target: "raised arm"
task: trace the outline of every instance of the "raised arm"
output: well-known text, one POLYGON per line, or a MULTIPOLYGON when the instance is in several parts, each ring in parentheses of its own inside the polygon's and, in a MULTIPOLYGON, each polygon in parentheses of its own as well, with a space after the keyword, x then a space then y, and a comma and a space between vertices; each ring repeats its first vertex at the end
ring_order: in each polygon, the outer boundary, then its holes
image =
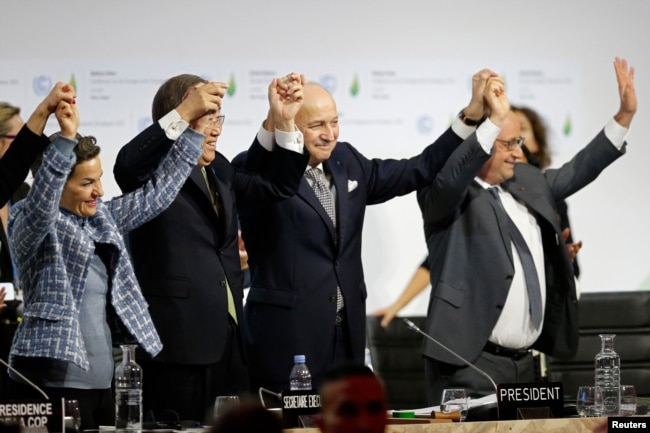
POLYGON ((43 133, 45 126, 50 115, 55 112, 61 101, 71 104, 76 104, 76 95, 73 88, 68 84, 58 82, 47 96, 38 106, 26 122, 27 127, 35 134, 40 135, 43 133))
MULTIPOLYGON (((166 131, 160 123, 167 116, 163 116, 135 137, 119 150, 113 170, 116 181, 123 192, 130 192, 144 185, 151 177, 154 171, 171 147, 174 141, 183 130, 176 128, 176 124, 171 125, 173 131, 166 131), (178 132, 176 136, 168 136, 167 133, 178 132)), ((182 95, 178 95, 180 103, 169 112, 176 111, 177 124, 184 128, 190 123, 209 112, 216 112, 220 107, 228 84, 216 82, 195 84, 182 95)))
POLYGON ((256 139, 245 156, 239 156, 233 164, 238 170, 236 186, 238 203, 255 207, 262 206, 272 201, 290 197, 297 192, 307 164, 308 156, 303 150, 303 138, 295 123, 295 117, 302 106, 304 98, 303 86, 306 81, 303 75, 292 73, 284 77, 273 79, 268 88, 269 113, 256 139))
POLYGON ((509 111, 509 102, 506 94, 504 81, 499 76, 492 76, 487 79, 484 94, 484 99, 489 109, 489 119, 484 123, 480 125, 476 132, 467 139, 454 151, 436 177, 432 185, 418 191, 418 202, 424 218, 425 227, 438 224, 453 216, 462 202, 472 182, 490 156, 479 141, 479 134, 492 137, 486 130, 495 130, 501 126, 509 111))
MULTIPOLYGON (((52 230, 58 217, 61 197, 69 173, 76 161, 73 149, 76 142, 76 135, 79 124, 79 117, 77 106, 73 103, 62 100, 56 106, 55 111, 61 132, 44 153, 42 166, 37 172, 32 186, 25 199, 13 206, 9 222, 9 230, 11 239, 12 253, 17 263, 25 263, 40 246, 45 238, 52 230)), ((42 137, 34 135, 37 139, 42 137)))
POLYGON ((21 131, 0 161, 0 207, 4 206, 16 189, 23 181, 27 175, 31 166, 39 153, 43 150, 47 140, 39 140, 37 137, 42 135, 48 118, 54 111, 61 100, 70 103, 75 103, 75 91, 70 85, 58 82, 53 88, 46 98, 36 108, 21 131))
POLYGON ((629 128, 632 120, 637 110, 637 100, 634 83, 634 79, 635 71, 633 67, 628 67, 627 60, 616 57, 614 61, 614 66, 617 80, 620 99, 620 105, 619 110, 614 117, 617 123, 626 128, 629 128))
POLYGON ((430 273, 428 269, 421 264, 415 271, 411 278, 395 302, 388 307, 374 311, 371 315, 382 316, 381 326, 386 328, 397 315, 401 309, 407 305, 418 295, 430 285, 430 273))

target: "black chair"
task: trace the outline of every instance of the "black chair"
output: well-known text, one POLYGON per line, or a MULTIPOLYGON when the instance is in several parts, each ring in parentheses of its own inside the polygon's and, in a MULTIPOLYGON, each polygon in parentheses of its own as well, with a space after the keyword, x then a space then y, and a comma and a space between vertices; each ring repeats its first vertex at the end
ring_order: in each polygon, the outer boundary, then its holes
MULTIPOLYGON (((422 408, 428 407, 426 396, 424 368, 424 363, 421 352, 422 336, 411 330, 398 318, 392 321, 386 329, 380 326, 381 317, 367 316, 367 340, 374 372, 383 380, 386 386, 389 404, 389 408, 394 410, 422 408)), ((425 329, 425 317, 407 317, 422 329, 425 329)))
POLYGON ((621 384, 635 385, 638 397, 650 397, 650 292, 642 291, 622 291, 620 292, 595 292, 583 293, 579 301, 580 331, 578 352, 573 358, 565 360, 547 357, 547 372, 548 380, 562 382, 564 391, 567 396, 575 396, 578 386, 594 383, 594 357, 601 349, 601 340, 598 334, 616 334, 614 341, 614 349, 621 357, 621 384))

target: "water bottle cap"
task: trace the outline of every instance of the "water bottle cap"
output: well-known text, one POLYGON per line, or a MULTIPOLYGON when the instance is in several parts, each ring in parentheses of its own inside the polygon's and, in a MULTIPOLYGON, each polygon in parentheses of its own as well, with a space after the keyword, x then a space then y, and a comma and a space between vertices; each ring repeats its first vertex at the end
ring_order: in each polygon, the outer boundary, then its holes
POLYGON ((294 355, 294 363, 305 363, 306 361, 306 356, 304 355, 294 355))

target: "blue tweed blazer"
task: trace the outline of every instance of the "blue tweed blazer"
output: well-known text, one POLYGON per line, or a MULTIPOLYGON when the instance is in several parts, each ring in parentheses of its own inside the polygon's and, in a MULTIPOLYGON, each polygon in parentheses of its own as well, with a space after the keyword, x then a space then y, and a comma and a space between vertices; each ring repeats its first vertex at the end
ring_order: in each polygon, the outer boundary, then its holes
MULTIPOLYGON (((95 250, 95 242, 108 244, 110 252, 109 278, 110 301, 122 323, 148 353, 154 356, 161 351, 162 345, 151 319, 131 264, 123 238, 124 234, 150 220, 169 206, 189 175, 202 151, 203 135, 188 128, 172 147, 168 155, 157 168, 151 180, 140 189, 105 202, 98 200, 96 215, 84 219, 58 207, 60 199, 68 174, 76 161, 74 155, 65 155, 52 144, 46 151, 43 163, 26 198, 12 207, 8 225, 11 252, 16 262, 23 287, 25 306, 23 320, 17 329, 11 349, 11 356, 44 357, 70 361, 85 369, 89 367, 79 323, 79 310, 89 266, 95 250)), ((48 140, 32 134, 30 140, 48 140)))

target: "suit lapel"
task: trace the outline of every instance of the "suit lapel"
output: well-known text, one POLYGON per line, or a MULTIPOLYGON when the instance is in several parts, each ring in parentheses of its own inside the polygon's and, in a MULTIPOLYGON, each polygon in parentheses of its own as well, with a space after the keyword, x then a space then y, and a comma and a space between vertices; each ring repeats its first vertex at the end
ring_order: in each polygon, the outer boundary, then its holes
POLYGON ((332 181, 336 188, 336 208, 337 222, 338 238, 339 240, 338 245, 342 245, 341 239, 343 239, 346 232, 348 219, 347 217, 349 211, 348 207, 349 203, 348 198, 348 183, 347 174, 341 162, 337 160, 329 160, 324 163, 331 175, 332 181))
POLYGON ((213 180, 218 197, 221 203, 221 211, 220 219, 225 233, 230 225, 233 217, 232 211, 233 207, 233 198, 228 185, 225 183, 214 174, 213 169, 209 166, 209 170, 213 180))
POLYGON ((303 199, 320 217, 322 221, 326 226, 331 236, 333 240, 335 235, 335 234, 333 225, 330 218, 320 202, 312 188, 305 177, 304 175, 299 187, 297 195, 303 199))
POLYGON ((533 188, 528 188, 523 184, 519 182, 518 183, 515 177, 513 180, 501 185, 520 202, 527 206, 531 210, 532 210, 537 218, 544 218, 554 227, 556 231, 561 232, 557 215, 553 213, 553 209, 556 209, 554 203, 549 203, 549 205, 544 205, 545 200, 539 194, 535 192, 533 188))
POLYGON ((192 171, 189 178, 200 188, 203 193, 209 207, 212 211, 209 216, 213 221, 215 226, 219 231, 219 237, 221 240, 226 227, 228 227, 232 217, 230 210, 232 209, 232 200, 229 193, 225 191, 226 187, 223 183, 214 173, 212 166, 205 167, 206 174, 218 194, 221 201, 221 214, 219 215, 214 211, 211 193, 207 185, 200 166, 196 166, 192 171))
POLYGON ((204 195, 206 200, 210 200, 210 193, 207 185, 201 171, 201 167, 197 165, 192 170, 190 174, 190 178, 202 191, 204 195))

